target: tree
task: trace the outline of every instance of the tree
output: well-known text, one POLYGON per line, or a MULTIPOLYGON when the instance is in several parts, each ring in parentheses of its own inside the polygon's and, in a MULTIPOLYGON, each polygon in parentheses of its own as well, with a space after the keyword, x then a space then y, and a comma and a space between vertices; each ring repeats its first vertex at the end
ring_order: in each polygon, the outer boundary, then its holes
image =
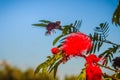
MULTIPOLYGON (((109 29, 109 25, 107 22, 101 23, 100 23, 98 27, 95 27, 94 32, 94 34, 91 34, 87 35, 81 32, 80 31, 81 21, 77 21, 77 19, 74 23, 67 25, 62 26, 59 24, 60 25, 56 25, 56 22, 52 22, 47 20, 40 20, 41 23, 39 24, 32 24, 35 26, 41 26, 45 27, 49 35, 50 34, 56 29, 61 30, 62 32, 58 37, 54 39, 53 44, 54 46, 60 39, 61 43, 59 45, 51 49, 51 51, 53 54, 52 56, 48 56, 46 61, 42 63, 39 65, 38 66, 35 71, 35 74, 39 72, 42 73, 43 73, 46 71, 50 72, 54 72, 54 79, 56 76, 57 70, 59 65, 66 62, 73 57, 77 57, 84 58, 86 61, 85 66, 82 70, 78 77, 78 80, 99 80, 116 80, 120 79, 120 69, 119 71, 120 65, 120 57, 115 57, 117 58, 113 59, 114 54, 119 53, 120 45, 116 43, 111 42, 111 41, 106 39, 108 35, 109 29), (96 55, 95 53, 100 51, 101 47, 106 43, 109 44, 113 47, 110 47, 106 50, 99 54, 101 55, 97 56, 96 55), (105 73, 103 73, 100 67, 106 68, 115 72, 115 74, 113 75, 109 75, 105 73), (112 63, 113 61, 113 65, 114 69, 109 67, 108 64, 108 62, 112 63), (93 53, 95 54, 90 54, 93 53)), ((120 1, 113 15, 112 21, 116 26, 120 26, 120 1)))

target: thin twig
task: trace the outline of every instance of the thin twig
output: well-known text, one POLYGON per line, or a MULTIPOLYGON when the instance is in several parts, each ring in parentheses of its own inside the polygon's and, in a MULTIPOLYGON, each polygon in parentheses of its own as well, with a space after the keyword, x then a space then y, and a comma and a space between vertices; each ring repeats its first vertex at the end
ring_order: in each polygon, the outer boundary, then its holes
POLYGON ((120 46, 120 45, 117 44, 107 40, 103 40, 103 42, 107 43, 118 46, 119 48, 120 46))
POLYGON ((120 70, 118 70, 108 67, 110 66, 105 66, 101 64, 97 64, 100 66, 113 71, 116 72, 120 72, 120 70))

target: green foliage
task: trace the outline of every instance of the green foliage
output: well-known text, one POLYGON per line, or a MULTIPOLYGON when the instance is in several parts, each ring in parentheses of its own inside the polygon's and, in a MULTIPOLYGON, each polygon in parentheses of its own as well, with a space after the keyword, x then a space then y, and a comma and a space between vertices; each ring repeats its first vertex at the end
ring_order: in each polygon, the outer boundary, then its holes
POLYGON ((64 78, 64 80, 78 80, 77 76, 75 75, 67 76, 67 74, 64 78))
MULTIPOLYGON (((34 75, 34 69, 31 68, 27 69, 24 71, 18 68, 11 66, 13 65, 9 65, 5 63, 1 65, 0 66, 0 80, 54 80, 53 74, 52 76, 52 74, 48 73, 49 72, 43 73, 41 75, 41 73, 34 75)), ((55 80, 59 80, 57 76, 57 78, 55 80)))
POLYGON ((31 24, 34 26, 42 27, 46 27, 47 24, 39 23, 41 24, 31 24))
POLYGON ((103 79, 101 80, 120 80, 120 73, 119 72, 112 75, 111 76, 105 73, 103 75, 103 79))
POLYGON ((119 79, 120 79, 120 72, 119 72, 114 75, 114 76, 119 79))
POLYGON ((108 63, 108 59, 111 63, 112 62, 113 56, 113 54, 115 54, 119 48, 119 46, 114 46, 114 45, 110 48, 109 48, 99 55, 101 57, 103 57, 104 56, 106 60, 106 65, 108 63))
POLYGON ((78 21, 76 20, 73 26, 76 28, 74 32, 80 31, 79 30, 80 28, 82 23, 82 19, 80 22, 80 20, 78 21))
POLYGON ((103 38, 102 39, 102 40, 106 40, 107 37, 109 32, 109 27, 107 22, 103 23, 102 23, 98 26, 100 27, 97 27, 94 29, 97 34, 98 32, 99 37, 103 38))
MULTIPOLYGON (((103 64, 97 64, 100 66, 106 68, 110 70, 115 71, 115 74, 111 76, 108 75, 103 73, 103 75, 102 80, 120 80, 120 72, 119 70, 115 70, 109 67, 107 67, 107 63, 110 62, 112 62, 114 54, 120 49, 120 45, 112 42, 108 40, 107 41, 107 37, 109 33, 109 26, 107 22, 103 23, 100 23, 98 27, 95 27, 94 32, 95 30, 94 34, 90 34, 89 36, 93 42, 93 45, 91 51, 87 52, 90 54, 90 53, 94 53, 99 52, 101 48, 104 43, 111 44, 112 47, 108 47, 108 49, 104 51, 101 53, 100 53, 99 57, 105 59, 105 65, 103 64)), ((64 56, 60 54, 63 52, 60 52, 59 54, 51 56, 49 56, 47 60, 39 65, 36 69, 35 72, 35 74, 39 72, 42 73, 49 71, 47 72, 53 72, 54 74, 54 78, 55 78, 57 71, 58 67, 61 63, 61 61, 63 57, 64 56)), ((82 21, 77 21, 77 20, 73 23, 68 25, 63 26, 62 25, 60 30, 63 32, 59 35, 59 36, 54 39, 53 44, 54 46, 60 39, 61 41, 62 44, 62 40, 64 40, 66 35, 70 35, 68 34, 75 32, 81 32, 79 31, 81 24, 82 21)), ((120 2, 119 0, 119 4, 114 13, 112 18, 112 22, 115 23, 116 26, 120 26, 120 2)), ((73 76, 69 77, 71 78, 65 77, 65 80, 86 80, 86 70, 84 67, 78 77, 79 78, 77 78, 73 76)), ((41 20, 39 21, 43 23, 37 24, 32 24, 35 26, 46 27, 47 24, 51 22, 52 21, 45 20, 41 20)), ((58 47, 62 45, 60 44, 59 46, 58 44, 58 47)))
POLYGON ((53 40, 53 45, 55 45, 60 39, 69 34, 73 32, 79 32, 79 31, 82 21, 77 21, 77 19, 74 23, 74 24, 67 25, 63 26, 62 34, 57 37, 53 40))
POLYGON ((99 34, 95 32, 94 35, 89 34, 91 35, 89 35, 93 42, 93 45, 91 51, 88 53, 96 53, 94 52, 99 51, 102 46, 103 42, 103 38, 102 37, 98 35, 99 34))
POLYGON ((74 23, 74 24, 67 25, 63 26, 64 30, 63 28, 62 35, 66 35, 71 33, 74 32, 79 32, 79 31, 82 21, 77 21, 77 19, 74 23))
POLYGON ((95 31, 93 35, 91 34, 89 35, 93 42, 93 45, 91 50, 90 53, 96 53, 94 52, 99 51, 103 44, 103 41, 104 43, 108 35, 109 29, 108 23, 106 21, 105 23, 101 23, 99 26, 94 29, 95 31))
POLYGON ((61 35, 57 37, 56 37, 53 42, 53 46, 57 43, 60 38, 64 36, 65 35, 61 35))
POLYGON ((36 24, 31 24, 34 26, 42 27, 46 27, 48 23, 52 22, 51 21, 45 20, 38 20, 42 23, 36 24))
POLYGON ((54 79, 56 77, 56 73, 59 65, 60 65, 62 56, 60 51, 59 53, 56 53, 58 54, 51 56, 53 57, 49 56, 48 55, 48 59, 44 62, 39 65, 38 66, 36 69, 34 73, 37 74, 39 72, 43 73, 49 71, 47 72, 52 72, 53 70, 54 74, 54 79))
POLYGON ((119 3, 114 13, 112 18, 112 22, 115 23, 116 26, 120 26, 120 0, 119 3))
POLYGON ((48 23, 52 22, 51 21, 45 20, 39 20, 39 22, 48 23))
POLYGON ((78 80, 86 80, 86 69, 85 68, 83 69, 82 70, 78 77, 78 80))

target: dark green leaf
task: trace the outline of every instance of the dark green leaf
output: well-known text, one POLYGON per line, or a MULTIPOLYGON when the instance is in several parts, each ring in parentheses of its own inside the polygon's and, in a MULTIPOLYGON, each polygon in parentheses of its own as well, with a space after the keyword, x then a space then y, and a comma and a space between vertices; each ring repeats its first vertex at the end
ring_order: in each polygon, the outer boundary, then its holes
POLYGON ((60 66, 61 61, 59 61, 55 64, 54 69, 54 78, 56 78, 56 75, 59 64, 60 66))
POLYGON ((99 51, 101 46, 101 42, 98 42, 98 46, 97 51, 99 51))
POLYGON ((38 20, 41 22, 46 23, 50 23, 52 21, 44 20, 38 20))
POLYGON ((77 23, 77 20, 76 20, 73 26, 75 27, 77 23))
POLYGON ((31 24, 34 26, 45 27, 46 27, 47 24, 40 23, 42 24, 31 24))
POLYGON ((102 57, 103 56, 108 60, 111 62, 112 62, 113 54, 115 54, 119 48, 118 46, 113 46, 109 48, 99 55, 100 56, 102 57))
POLYGON ((119 80, 120 79, 120 72, 116 74, 116 76, 119 80))
POLYGON ((115 23, 116 26, 120 26, 120 0, 119 3, 114 13, 112 18, 112 22, 115 23))
POLYGON ((58 36, 58 37, 54 39, 53 44, 54 46, 60 38, 64 36, 62 35, 58 36))
POLYGON ((95 53, 97 48, 97 42, 94 43, 94 48, 93 53, 95 53))
POLYGON ((82 23, 82 19, 81 21, 78 21, 75 27, 76 27, 76 28, 78 32, 80 28, 82 23))

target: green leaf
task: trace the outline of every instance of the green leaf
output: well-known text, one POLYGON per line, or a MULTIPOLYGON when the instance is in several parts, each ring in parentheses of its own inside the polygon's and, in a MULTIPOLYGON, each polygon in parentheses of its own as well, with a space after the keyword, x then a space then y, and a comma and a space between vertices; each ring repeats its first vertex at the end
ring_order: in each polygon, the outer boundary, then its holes
POLYGON ((64 35, 70 34, 68 33, 69 31, 70 26, 69 25, 65 25, 67 26, 64 26, 64 28, 62 32, 63 36, 64 35))
POLYGON ((59 64, 60 66, 61 61, 59 61, 55 64, 54 69, 54 78, 56 78, 56 75, 59 64))
POLYGON ((97 38, 101 40, 101 39, 105 40, 108 35, 109 30, 109 26, 107 22, 103 23, 102 23, 98 26, 100 27, 96 27, 95 30, 94 28, 95 32, 99 35, 97 36, 102 38, 97 38))
POLYGON ((108 57, 110 62, 112 62, 111 56, 108 57))
POLYGON ((98 33, 94 33, 94 40, 96 40, 97 42, 98 38, 98 33))
POLYGON ((115 11, 114 12, 112 19, 112 21, 116 26, 120 26, 120 0, 119 3, 115 11))
POLYGON ((78 21, 75 27, 76 27, 76 28, 78 32, 80 28, 82 23, 82 19, 81 21, 78 21))
MULTIPOLYGON (((115 54, 119 48, 118 46, 113 46, 109 48, 99 55, 99 56, 103 57, 102 56, 104 57, 111 62, 112 62, 113 56, 113 54, 115 54)), ((108 61, 107 62, 108 64, 108 61)))
POLYGON ((48 25, 46 24, 41 23, 39 24, 31 24, 34 26, 45 27, 48 25))
POLYGON ((78 80, 86 80, 86 69, 85 68, 83 69, 82 70, 78 77, 78 80))
POLYGON ((48 65, 45 63, 46 62, 40 64, 40 66, 39 64, 35 70, 34 74, 37 74, 41 69, 46 67, 48 65))
POLYGON ((62 35, 58 36, 58 37, 54 39, 53 44, 54 46, 60 38, 64 36, 62 35))
POLYGON ((46 23, 50 23, 52 21, 44 20, 38 20, 41 22, 46 23))
POLYGON ((97 51, 99 51, 101 46, 101 42, 98 42, 98 47, 97 51))
POLYGON ((116 78, 119 78, 120 80, 120 72, 116 74, 116 78))
POLYGON ((43 74, 43 72, 48 71, 48 69, 51 65, 52 68, 52 64, 53 65, 59 60, 61 59, 59 58, 62 58, 61 52, 57 53, 58 54, 51 56, 53 57, 48 56, 46 61, 38 65, 36 69, 35 70, 34 74, 38 73, 40 70, 43 74))
POLYGON ((73 26, 75 27, 77 24, 77 20, 76 20, 73 26))

